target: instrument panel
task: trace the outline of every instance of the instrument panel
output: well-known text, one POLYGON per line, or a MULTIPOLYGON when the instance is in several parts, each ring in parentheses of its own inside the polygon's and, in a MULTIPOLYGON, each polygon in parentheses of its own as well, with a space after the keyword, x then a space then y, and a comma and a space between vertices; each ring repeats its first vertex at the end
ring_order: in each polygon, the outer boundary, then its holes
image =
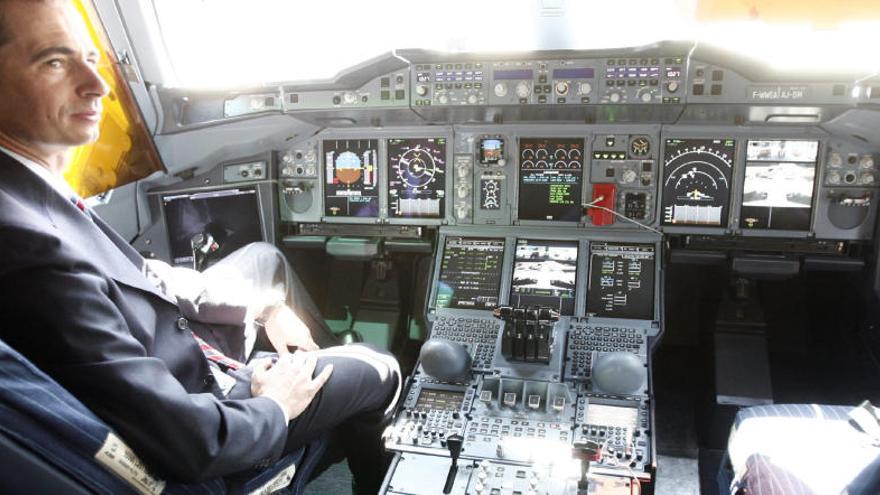
POLYGON ((328 130, 279 154, 280 220, 300 224, 348 223, 438 226, 447 225, 544 226, 550 228, 755 237, 753 236, 854 240, 872 237, 878 187, 875 154, 869 148, 826 136, 818 130, 793 127, 775 129, 647 125, 533 125, 413 127, 375 130, 328 130))

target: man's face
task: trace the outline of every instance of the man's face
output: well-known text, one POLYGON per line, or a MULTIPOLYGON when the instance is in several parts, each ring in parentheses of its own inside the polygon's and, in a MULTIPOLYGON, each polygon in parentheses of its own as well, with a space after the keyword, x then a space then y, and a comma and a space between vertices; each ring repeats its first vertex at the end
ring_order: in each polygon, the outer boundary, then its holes
POLYGON ((101 98, 107 94, 108 88, 95 70, 99 56, 78 13, 66 2, 35 3, 31 2, 8 1, 0 3, 5 25, 10 35, 8 44, 0 45, 0 132, 39 152, 55 152, 96 140, 99 133, 99 121, 101 114, 101 98))

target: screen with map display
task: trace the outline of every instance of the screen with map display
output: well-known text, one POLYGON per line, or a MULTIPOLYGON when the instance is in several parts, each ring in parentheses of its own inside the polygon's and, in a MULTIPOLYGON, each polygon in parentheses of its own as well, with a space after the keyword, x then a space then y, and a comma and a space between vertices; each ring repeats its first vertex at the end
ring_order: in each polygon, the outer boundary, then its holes
POLYGON ((442 218, 444 214, 446 159, 446 138, 408 138, 406 139, 388 139, 389 176, 388 181, 388 205, 390 215, 394 217, 442 218))

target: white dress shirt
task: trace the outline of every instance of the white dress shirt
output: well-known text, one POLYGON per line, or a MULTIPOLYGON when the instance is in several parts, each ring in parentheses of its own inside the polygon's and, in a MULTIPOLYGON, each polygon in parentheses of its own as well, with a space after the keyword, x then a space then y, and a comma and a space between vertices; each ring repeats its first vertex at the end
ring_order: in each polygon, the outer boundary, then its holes
POLYGON ((79 196, 67 182, 63 178, 52 173, 47 167, 36 162, 28 158, 14 152, 4 147, 0 146, 0 150, 21 163, 27 168, 42 179, 48 184, 66 200, 68 201, 72 198, 79 198, 79 196))

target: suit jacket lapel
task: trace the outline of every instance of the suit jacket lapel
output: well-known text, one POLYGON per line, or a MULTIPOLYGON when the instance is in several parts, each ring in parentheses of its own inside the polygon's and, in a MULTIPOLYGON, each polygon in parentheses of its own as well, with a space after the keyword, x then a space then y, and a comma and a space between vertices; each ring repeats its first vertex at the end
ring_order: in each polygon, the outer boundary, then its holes
POLYGON ((63 232, 63 237, 86 259, 90 260, 116 281, 125 285, 151 293, 171 303, 176 304, 147 280, 143 273, 143 258, 103 220, 89 211, 83 212, 70 202, 61 197, 52 187, 21 164, 0 151, 0 185, 37 211, 44 210, 51 227, 63 232))

